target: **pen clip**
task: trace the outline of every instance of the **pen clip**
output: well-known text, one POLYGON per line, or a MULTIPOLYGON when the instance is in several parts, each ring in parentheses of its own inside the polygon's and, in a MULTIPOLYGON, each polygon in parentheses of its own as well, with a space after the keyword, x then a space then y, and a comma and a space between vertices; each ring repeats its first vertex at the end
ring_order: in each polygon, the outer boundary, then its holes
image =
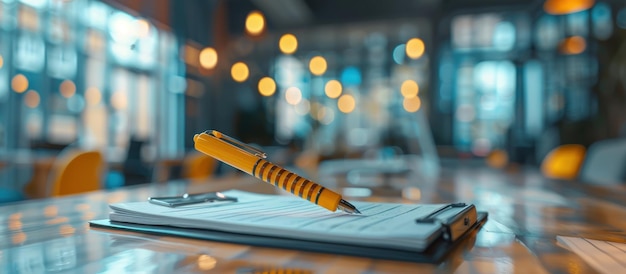
POLYGON ((231 144, 248 152, 249 153, 262 158, 267 158, 267 154, 261 150, 244 143, 241 142, 227 135, 222 133, 215 130, 206 130, 205 133, 231 144))

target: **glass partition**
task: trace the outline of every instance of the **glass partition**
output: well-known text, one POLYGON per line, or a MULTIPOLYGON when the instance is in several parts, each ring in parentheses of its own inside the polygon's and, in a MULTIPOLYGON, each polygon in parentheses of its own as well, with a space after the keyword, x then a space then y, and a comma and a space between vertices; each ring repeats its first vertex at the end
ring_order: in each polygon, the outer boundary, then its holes
POLYGON ((157 113, 157 108, 163 113, 182 113, 184 107, 178 98, 183 96, 181 92, 173 91, 180 73, 180 63, 177 38, 169 32, 158 28, 149 21, 96 0, 55 1, 39 0, 22 0, 18 1, 0 1, 0 84, 0 123, 0 147, 8 150, 31 149, 47 147, 52 144, 62 147, 69 145, 104 150, 110 162, 123 162, 130 138, 140 138, 149 142, 144 151, 147 161, 184 153, 182 137, 176 135, 185 124, 175 115, 164 115, 157 113))

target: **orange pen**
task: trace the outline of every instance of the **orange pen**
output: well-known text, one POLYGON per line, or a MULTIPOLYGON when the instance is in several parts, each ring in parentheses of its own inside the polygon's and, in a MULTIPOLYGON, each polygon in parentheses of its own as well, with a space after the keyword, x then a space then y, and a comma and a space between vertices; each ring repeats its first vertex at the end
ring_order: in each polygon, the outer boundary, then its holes
POLYGON ((275 186, 279 187, 313 203, 334 212, 338 209, 351 214, 361 213, 356 207, 343 199, 341 195, 314 182, 287 170, 266 160, 267 155, 260 150, 240 142, 235 139, 214 130, 209 130, 194 136, 194 145, 195 149, 231 166, 249 174, 275 186))

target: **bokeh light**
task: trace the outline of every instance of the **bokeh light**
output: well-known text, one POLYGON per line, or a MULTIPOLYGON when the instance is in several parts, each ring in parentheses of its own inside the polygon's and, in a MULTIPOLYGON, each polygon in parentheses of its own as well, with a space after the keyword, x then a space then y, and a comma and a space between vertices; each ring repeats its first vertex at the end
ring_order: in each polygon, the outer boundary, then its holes
POLYGON ((14 234, 13 233, 12 239, 12 243, 16 245, 21 244, 26 241, 27 237, 27 235, 23 232, 18 232, 14 234))
POLYGON ((578 12, 589 9, 594 5, 595 0, 547 0, 544 4, 544 10, 548 13, 554 15, 561 15, 573 13, 578 12))
POLYGON ((361 84, 362 80, 361 72, 359 68, 355 66, 348 66, 341 72, 341 76, 340 77, 341 83, 347 87, 357 86, 361 84))
POLYGON ((298 46, 298 41, 295 35, 291 34, 287 33, 289 34, 285 34, 280 38, 279 43, 279 47, 281 52, 285 54, 292 54, 297 50, 298 46))
POLYGON ((59 234, 62 235, 70 235, 75 233, 76 229, 70 225, 66 224, 59 227, 59 234))
POLYGON ((346 113, 351 113, 355 108, 356 104, 355 99, 352 95, 348 94, 343 94, 338 100, 337 105, 338 103, 338 108, 341 112, 346 113))
POLYGON ((586 42, 584 38, 579 36, 574 36, 566 38, 561 42, 560 47, 560 49, 561 53, 569 55, 574 55, 579 54, 585 51, 586 47, 586 42))
POLYGON ((336 80, 331 80, 326 83, 325 88, 325 93, 328 97, 333 99, 338 97, 341 95, 342 91, 342 86, 340 82, 336 80))
POLYGON ((2 55, 0 55, 0 68, 2 68, 4 63, 4 61, 2 55))
POLYGON ((18 93, 22 93, 26 91, 28 89, 29 83, 27 78, 22 74, 18 74, 13 77, 11 82, 11 86, 14 91, 18 93))
POLYGON ((403 64, 406 50, 406 46, 405 44, 401 44, 397 46, 396 46, 393 51, 392 56, 393 59, 396 64, 403 64))
POLYGON ((89 87, 85 92, 85 97, 87 102, 90 106, 94 106, 99 104, 101 101, 102 95, 99 89, 95 87, 89 87))
POLYGON ((300 89, 296 87, 291 87, 287 89, 285 93, 285 98, 287 102, 288 103, 292 105, 297 105, 302 99, 302 93, 300 89))
POLYGON ((231 68, 231 75, 233 79, 234 80, 238 82, 242 82, 246 81, 249 75, 249 71, 248 67, 245 63, 241 62, 236 62, 231 68))
POLYGON ((265 19, 262 13, 258 11, 254 11, 249 13, 246 19, 245 24, 246 30, 249 34, 253 35, 257 35, 263 32, 263 31, 265 27, 265 19))
POLYGON ((39 106, 40 102, 40 96, 37 91, 31 90, 30 90, 25 94, 24 98, 24 102, 27 107, 31 108, 35 108, 39 106))
POLYGON ((323 117, 320 117, 319 122, 325 125, 329 125, 330 124, 334 121, 335 115, 335 113, 333 109, 326 107, 324 109, 324 113, 323 117))
POLYGON ((503 168, 507 166, 508 162, 508 155, 506 151, 498 149, 491 151, 486 158, 487 165, 493 168, 503 168))
POLYGON ((264 77, 259 80, 258 85, 258 90, 261 95, 266 96, 270 96, 274 94, 276 89, 276 84, 274 80, 272 78, 268 77, 264 77))
POLYGON ((296 105, 295 106, 295 112, 299 115, 303 116, 310 113, 312 107, 310 101, 304 98, 302 98, 302 100, 296 105))
POLYGON ((120 111, 125 110, 128 104, 128 99, 125 93, 120 91, 115 91, 111 96, 111 104, 116 110, 120 111))
POLYGON ((403 108, 408 112, 412 112, 410 113, 416 112, 420 109, 421 105, 421 101, 419 97, 417 96, 413 96, 415 97, 405 98, 404 97, 403 104, 403 108))
POLYGON ((417 38, 412 38, 407 42, 405 47, 407 56, 412 59, 416 59, 420 58, 423 54, 425 50, 425 46, 423 41, 421 39, 417 38))
POLYGON ((66 103, 67 109, 73 112, 78 113, 82 112, 85 106, 85 99, 80 94, 76 94, 76 95, 69 98, 68 99, 66 103))
POLYGON ((143 19, 138 19, 136 22, 136 33, 137 37, 142 38, 148 37, 150 33, 150 28, 151 30, 150 24, 147 20, 143 19))
POLYGON ((203 254, 198 257, 197 262, 198 268, 202 270, 209 270, 213 269, 216 265, 217 264, 217 260, 209 255, 203 254))
POLYGON ((309 64, 309 68, 312 74, 318 76, 319 76, 325 73, 327 69, 327 63, 324 57, 320 56, 315 56, 310 60, 309 64))
POLYGON ((419 86, 418 85, 415 81, 411 80, 406 80, 402 83, 401 88, 401 93, 403 97, 408 98, 414 97, 418 95, 419 90, 419 86))
POLYGON ((206 69, 214 69, 217 64, 218 60, 218 56, 217 52, 214 48, 210 47, 206 47, 200 52, 199 57, 199 61, 201 66, 206 69))
POLYGON ((320 109, 324 107, 323 104, 313 101, 310 105, 310 111, 309 113, 312 118, 317 120, 318 118, 319 113, 320 109))
POLYGON ((71 98, 76 92, 76 86, 73 81, 69 80, 65 80, 60 84, 59 89, 59 90, 62 96, 66 98, 71 98))

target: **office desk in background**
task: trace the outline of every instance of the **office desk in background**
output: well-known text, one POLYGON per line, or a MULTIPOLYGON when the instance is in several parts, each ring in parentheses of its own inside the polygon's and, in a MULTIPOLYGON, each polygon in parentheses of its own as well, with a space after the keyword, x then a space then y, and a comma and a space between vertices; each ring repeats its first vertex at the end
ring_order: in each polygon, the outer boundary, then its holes
MULTIPOLYGON (((38 273, 46 271, 57 271, 82 273, 135 271, 167 273, 174 272, 199 272, 210 270, 220 273, 248 273, 260 270, 298 270, 310 273, 405 273, 418 271, 434 272, 487 273, 519 272, 524 273, 586 273, 595 271, 575 254, 557 245, 556 235, 573 236, 626 242, 626 187, 595 187, 578 185, 572 182, 550 181, 533 172, 508 174, 490 169, 444 169, 441 179, 435 182, 416 184, 414 191, 420 191, 420 202, 424 203, 462 201, 475 203, 478 209, 489 212, 489 219, 476 235, 463 243, 461 247, 440 265, 420 264, 287 250, 113 231, 89 228, 87 220, 108 218, 108 203, 127 201, 141 201, 150 196, 221 190, 234 188, 273 194, 277 189, 250 176, 215 179, 202 184, 189 184, 183 181, 130 187, 111 192, 104 191, 56 199, 34 200, 0 207, 0 273, 38 273)), ((399 201, 388 197, 375 200, 399 201)))

